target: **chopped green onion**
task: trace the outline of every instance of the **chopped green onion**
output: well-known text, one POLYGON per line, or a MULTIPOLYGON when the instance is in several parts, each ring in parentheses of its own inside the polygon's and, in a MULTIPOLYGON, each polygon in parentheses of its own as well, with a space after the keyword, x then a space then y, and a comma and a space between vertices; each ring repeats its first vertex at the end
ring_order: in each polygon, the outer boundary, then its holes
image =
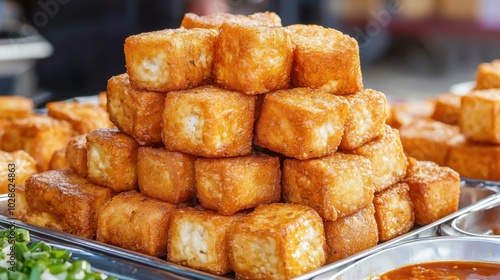
POLYGON ((89 262, 85 260, 76 260, 70 263, 71 252, 61 249, 55 249, 43 241, 30 242, 29 232, 24 229, 15 228, 14 232, 10 229, 0 231, 0 261, 9 264, 11 256, 11 250, 15 250, 16 258, 14 272, 4 267, 0 267, 0 280, 25 280, 48 279, 89 280, 119 280, 115 277, 108 277, 107 275, 93 271, 89 262), (13 242, 14 236, 16 243, 13 242))
POLYGON ((15 230, 16 234, 16 242, 23 242, 28 243, 30 241, 30 237, 29 232, 25 229, 18 228, 15 230))
POLYGON ((52 264, 47 267, 50 272, 50 273, 54 274, 58 274, 66 271, 67 270, 67 266, 64 264, 52 264))
POLYGON ((20 256, 26 253, 29 253, 30 251, 26 244, 22 243, 16 243, 15 245, 16 255, 19 256, 20 256))
POLYGON ((40 279, 40 277, 42 273, 45 269, 45 266, 39 263, 37 263, 37 264, 33 266, 30 273, 29 280, 36 280, 40 279))
POLYGON ((65 250, 53 249, 50 252, 51 259, 52 258, 57 259, 61 259, 65 261, 69 260, 69 259, 71 255, 68 251, 65 250))
POLYGON ((27 276, 26 274, 16 271, 12 272, 9 272, 9 280, 29 280, 28 274, 27 276))

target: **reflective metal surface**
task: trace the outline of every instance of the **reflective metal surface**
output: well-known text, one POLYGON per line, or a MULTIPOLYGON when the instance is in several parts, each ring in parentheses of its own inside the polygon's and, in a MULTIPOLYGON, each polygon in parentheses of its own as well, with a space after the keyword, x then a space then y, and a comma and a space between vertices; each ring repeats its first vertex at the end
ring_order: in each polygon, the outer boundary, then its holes
POLYGON ((332 276, 326 279, 335 280, 371 279, 376 276, 405 265, 434 261, 458 260, 465 261, 482 261, 500 264, 500 240, 495 240, 490 238, 468 237, 434 237, 406 242, 371 255, 351 265, 332 276))
MULTIPOLYGON (((144 265, 121 259, 116 257, 101 253, 93 252, 67 244, 46 236, 41 236, 34 231, 30 231, 30 237, 31 241, 36 241, 41 240, 55 248, 64 249, 72 253, 72 260, 85 259, 91 264, 93 269, 104 273, 110 276, 114 276, 124 280, 142 279, 146 280, 169 279, 189 279, 164 270, 160 270, 144 265)), ((2 219, 0 222, 0 229, 4 229, 9 227, 11 222, 15 222, 16 226, 21 226, 18 221, 2 219)))
MULTIPOLYGON (((469 212, 487 207, 500 201, 500 188, 498 182, 492 182, 470 179, 463 179, 458 211, 426 226, 413 228, 413 230, 403 235, 356 254, 345 259, 329 264, 310 273, 301 276, 296 279, 313 279, 317 280, 330 279, 331 276, 352 263, 402 242, 410 240, 438 236, 442 234, 442 225, 448 225, 456 218, 469 212)), ((445 234, 454 236, 459 234, 445 234)))
MULTIPOLYGON (((121 260, 133 270, 137 267, 148 267, 148 271, 163 273, 177 278, 164 278, 156 276, 153 273, 151 278, 134 277, 125 279, 214 279, 228 279, 228 277, 223 277, 188 268, 168 262, 162 259, 135 252, 99 242, 58 231, 31 225, 15 220, 0 216, 0 227, 9 227, 11 221, 15 221, 17 227, 29 230, 31 234, 36 236, 41 239, 68 245, 82 250, 91 255, 93 254, 106 256, 112 260, 121 260)), ((101 266, 96 266, 96 268, 101 269, 101 266)), ((122 274, 126 276, 129 274, 122 274)))
MULTIPOLYGON (((500 183, 471 180, 462 180, 462 186, 460 202, 458 211, 426 226, 420 227, 416 227, 406 234, 393 239, 361 252, 342 260, 329 264, 310 272, 295 278, 296 279, 329 279, 331 276, 347 266, 359 260, 406 241, 420 239, 430 237, 434 237, 440 234, 440 228, 442 225, 449 224, 456 218, 472 211, 484 208, 500 201, 500 183)), ((170 263, 162 259, 138 253, 69 234, 35 226, 16 221, 19 227, 26 228, 40 237, 52 241, 70 245, 81 249, 89 254, 101 255, 108 258, 126 261, 132 268, 135 266, 148 266, 157 271, 176 274, 189 279, 235 279, 233 274, 219 276, 182 266, 170 263)), ((4 199, 0 198, 0 226, 5 226, 11 221, 7 218, 6 209, 6 196, 4 199)), ((136 277, 135 279, 149 279, 149 278, 136 277)), ((150 279, 163 279, 160 277, 150 279)))
POLYGON ((452 228, 457 231, 466 235, 479 236, 495 237, 500 238, 500 202, 499 205, 494 205, 485 209, 480 210, 471 212, 463 215, 455 219, 451 224, 452 228))

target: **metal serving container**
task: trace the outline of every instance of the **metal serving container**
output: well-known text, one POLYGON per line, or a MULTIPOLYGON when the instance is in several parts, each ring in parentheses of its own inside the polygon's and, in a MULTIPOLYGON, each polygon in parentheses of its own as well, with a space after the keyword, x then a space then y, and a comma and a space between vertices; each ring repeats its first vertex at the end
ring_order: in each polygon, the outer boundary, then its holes
POLYGON ((493 205, 487 208, 475 211, 470 212, 459 217, 453 220, 451 224, 452 228, 460 233, 473 236, 494 237, 500 238, 500 201, 497 205, 493 205))
MULTIPOLYGON (((332 275, 351 264, 358 261, 363 258, 371 255, 406 241, 438 236, 442 235, 442 225, 449 225, 454 219, 469 212, 487 207, 500 201, 500 190, 499 183, 469 179, 462 179, 461 195, 459 202, 459 210, 439 220, 425 226, 419 227, 417 226, 409 232, 405 234, 349 257, 333 263, 329 264, 310 273, 305 274, 297 278, 302 280, 309 279, 319 280, 330 279, 332 275)), ((455 235, 453 234, 444 234, 447 235, 455 235)))
MULTIPOLYGON (((313 279, 317 280, 330 279, 331 276, 347 266, 363 258, 377 253, 400 243, 412 240, 438 236, 440 234, 439 230, 441 225, 449 223, 459 216, 475 210, 482 209, 493 203, 500 201, 500 183, 471 180, 464 179, 462 183, 461 197, 458 211, 426 226, 413 228, 410 232, 344 259, 324 266, 305 274, 294 279, 313 279)), ((82 238, 69 234, 31 225, 16 221, 19 227, 25 228, 36 235, 53 241, 71 245, 82 249, 88 252, 102 255, 106 257, 128 261, 131 265, 148 266, 158 270, 171 273, 192 279, 235 279, 234 274, 219 276, 182 266, 170 263, 162 259, 145 255, 88 239, 82 238)), ((0 199, 0 226, 8 224, 6 200, 0 199)), ((138 279, 148 279, 139 277, 138 279)))
MULTIPOLYGON (((117 277, 123 280, 132 280, 137 279, 146 280, 169 279, 189 279, 164 270, 159 270, 148 266, 136 263, 109 255, 101 253, 89 251, 69 244, 65 244, 61 241, 57 241, 53 238, 38 234, 34 231, 30 231, 30 241, 43 241, 54 248, 63 249, 72 253, 72 259, 86 259, 91 265, 94 270, 99 271, 108 275, 117 277)), ((12 225, 19 226, 18 222, 13 219, 10 220, 2 218, 0 221, 0 229, 10 228, 12 225)))
POLYGON ((470 237, 431 237, 418 240, 414 240, 402 243, 371 255, 349 266, 328 278, 330 280, 377 279, 377 276, 389 271, 406 265, 437 261, 479 261, 483 262, 496 263, 500 266, 500 240, 495 240, 490 238, 470 237))

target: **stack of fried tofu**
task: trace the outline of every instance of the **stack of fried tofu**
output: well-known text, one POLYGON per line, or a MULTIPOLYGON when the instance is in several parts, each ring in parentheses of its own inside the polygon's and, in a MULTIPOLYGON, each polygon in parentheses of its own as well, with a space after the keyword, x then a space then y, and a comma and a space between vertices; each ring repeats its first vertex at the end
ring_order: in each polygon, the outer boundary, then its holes
POLYGON ((500 180, 500 60, 495 60, 489 63, 481 63, 478 67, 476 75, 476 87, 464 96, 452 93, 443 93, 436 98, 433 113, 427 118, 417 118, 398 128, 399 129, 404 149, 407 154, 418 159, 432 161, 443 166, 448 166, 459 172, 461 176, 471 178, 496 181, 500 180))
POLYGON ((23 150, 35 161, 37 172, 68 167, 65 158, 65 151, 67 143, 72 136, 84 134, 98 128, 115 126, 110 121, 106 110, 96 104, 87 104, 74 101, 67 101, 49 102, 46 106, 47 115, 36 111, 35 113, 33 99, 20 96, 0 96, 0 150, 11 153, 23 150))
POLYGON ((408 232, 415 224, 427 224, 457 210, 460 187, 458 174, 451 169, 406 157, 397 130, 385 124, 387 103, 384 93, 363 88, 357 41, 336 30, 313 25, 295 25, 282 27, 280 18, 274 13, 258 13, 250 16, 223 14, 202 17, 186 13, 180 28, 144 33, 127 37, 124 48, 127 72, 110 78, 107 87, 107 110, 116 128, 101 128, 73 138, 68 145, 66 156, 70 168, 38 174, 27 181, 27 185, 47 189, 52 186, 53 192, 45 191, 46 214, 65 216, 54 223, 62 223, 71 218, 72 232, 79 234, 76 223, 87 225, 82 230, 96 230, 86 236, 103 242, 166 259, 171 262, 219 275, 233 272, 240 279, 286 279, 295 277, 408 232), (96 187, 94 193, 82 193, 81 188, 96 187))

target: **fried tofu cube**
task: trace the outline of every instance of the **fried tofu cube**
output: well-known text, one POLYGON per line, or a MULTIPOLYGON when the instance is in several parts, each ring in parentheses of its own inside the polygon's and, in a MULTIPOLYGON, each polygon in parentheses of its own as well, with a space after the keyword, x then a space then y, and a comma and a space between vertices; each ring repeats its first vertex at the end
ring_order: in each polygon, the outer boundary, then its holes
POLYGON ((0 194, 4 194, 16 191, 16 187, 23 185, 28 177, 36 173, 37 173, 36 163, 35 159, 26 152, 22 150, 19 150, 14 152, 10 152, 0 151, 0 194))
POLYGON ((27 97, 19 96, 0 96, 0 119, 5 120, 20 118, 24 118, 29 116, 33 114, 34 107, 34 103, 32 99, 27 97))
POLYGON ((418 119, 408 124, 402 125, 399 129, 399 134, 404 151, 407 155, 419 160, 426 160, 435 162, 439 165, 443 166, 446 165, 449 143, 453 138, 460 134, 459 127, 451 125, 430 119, 418 119))
POLYGON ((99 215, 96 240, 105 243, 117 246, 137 252, 158 257, 165 256, 167 249, 167 241, 168 227, 171 213, 175 205, 147 197, 133 190, 118 194, 102 207, 99 215))
POLYGON ((331 221, 353 214, 372 203, 374 192, 372 181, 374 180, 372 173, 372 166, 367 158, 355 155, 340 153, 316 159, 304 160, 286 159, 284 162, 282 184, 282 199, 284 202, 301 204, 314 208, 323 219, 331 221))
POLYGON ((407 161, 400 138, 398 130, 385 125, 385 131, 384 135, 371 141, 368 143, 354 150, 353 153, 368 158, 373 167, 373 184, 375 192, 378 192, 401 180, 405 176, 407 168, 407 161))
POLYGON ((241 210, 255 207, 261 204, 266 203, 278 202, 281 197, 281 177, 280 162, 278 157, 272 157, 260 153, 247 156, 211 159, 205 158, 198 158, 195 163, 195 182, 198 200, 205 208, 212 209, 223 215, 231 215, 241 210))
POLYGON ((471 92, 463 96, 461 101, 460 124, 461 131, 465 136, 467 138, 474 141, 483 143, 500 144, 500 89, 491 89, 489 90, 480 90, 471 92))
POLYGON ((191 208, 177 209, 172 212, 168 231, 167 246, 167 261, 218 275, 221 275, 233 272, 229 261, 228 238, 229 231, 235 222, 243 217, 243 213, 230 216, 224 216, 219 214, 212 210, 203 209, 198 208, 191 208))
POLYGON ((97 226, 97 219, 103 205, 116 194, 110 189, 89 183, 86 179, 79 177, 69 169, 60 169, 47 171, 33 175, 27 179, 25 183, 26 201, 30 209, 39 213, 47 213, 49 217, 52 217, 63 231, 83 237, 90 238, 95 238, 97 226))
POLYGON ((66 148, 66 155, 65 153, 66 160, 69 166, 78 176, 83 177, 87 177, 88 173, 87 160, 87 134, 83 134, 72 137, 68 144, 66 148))
POLYGON ((26 197, 26 189, 24 185, 16 185, 15 192, 15 209, 11 211, 11 210, 6 209, 8 215, 26 223, 42 227, 49 228, 60 231, 64 231, 64 228, 58 220, 52 215, 46 212, 40 211, 35 211, 30 208, 27 202, 26 197))
POLYGON ((336 152, 344 133, 344 127, 348 112, 348 102, 340 97, 313 89, 303 88, 296 88, 289 90, 283 90, 267 94, 262 105, 260 116, 256 126, 255 144, 286 156, 304 160, 329 155, 336 152))
POLYGON ((345 34, 337 30, 316 25, 308 25, 297 24, 285 27, 290 34, 296 46, 294 54, 294 64, 291 79, 295 87, 308 87, 320 89, 329 93, 338 94, 351 94, 359 92, 363 90, 362 76, 360 64, 359 48, 356 40, 345 34))
POLYGON ((42 171, 47 170, 51 159, 54 152, 66 146, 69 140, 73 135, 73 131, 70 124, 65 121, 61 121, 47 116, 37 115, 33 115, 28 117, 19 119, 15 119, 8 121, 3 124, 4 129, 0 145, 0 149, 6 151, 11 152, 19 150, 24 150, 30 154, 37 162, 37 170, 42 171))
POLYGON ((415 215, 412 201, 410 195, 410 189, 407 183, 397 183, 375 194, 373 202, 375 209, 375 218, 377 223, 379 239, 381 241, 387 241, 408 232, 413 227, 415 220, 415 215))
POLYGON ((110 119, 121 131, 133 136, 140 145, 151 145, 161 143, 161 131, 162 115, 165 105, 165 100, 166 94, 158 92, 136 90, 130 84, 128 74, 122 74, 113 77, 108 80, 107 91, 107 109, 109 113, 110 119))
POLYGON ((335 221, 324 221, 325 236, 327 245, 326 256, 326 264, 331 263, 348 257, 378 244, 378 234, 377 225, 374 214, 375 212, 373 204, 370 203, 368 206, 351 215, 339 219, 335 221))
POLYGON ((386 124, 391 125, 393 122, 394 124, 394 119, 392 106, 390 102, 386 102, 386 112, 387 116, 386 120, 386 124))
POLYGON ((462 96, 457 94, 451 93, 446 93, 440 95, 436 98, 434 110, 432 115, 432 119, 452 125, 458 125, 460 116, 461 104, 461 100, 462 96))
POLYGON ((176 204, 178 204, 193 198, 196 192, 195 183, 195 164, 196 157, 188 154, 167 151, 165 148, 141 147, 138 150, 137 162, 138 183, 141 193, 149 197, 176 204))
POLYGON ((185 13, 180 26, 188 29, 195 28, 209 28, 218 30, 220 26, 224 23, 235 23, 244 25, 277 27, 281 26, 281 19, 276 13, 272 12, 261 12, 248 15, 244 15, 225 13, 216 13, 208 15, 199 16, 193 13, 185 13))
POLYGON ((135 140, 130 136, 115 129, 99 129, 91 132, 86 136, 87 144, 87 167, 88 177, 91 182, 108 187, 117 192, 123 191, 132 190, 137 188, 137 151, 139 146, 135 140))
POLYGON ((460 194, 460 177, 458 173, 450 168, 446 167, 442 167, 432 162, 426 161, 420 161, 410 158, 408 172, 405 182, 410 186, 410 194, 411 200, 414 206, 415 216, 415 223, 419 225, 426 225, 438 220, 458 210, 460 194))
MULTIPOLYGON (((62 221, 61 221, 56 217, 52 215, 47 212, 39 211, 29 210, 27 215, 22 218, 21 221, 22 221, 29 224, 35 225, 41 227, 48 228, 53 230, 65 232, 66 230, 66 226, 62 224, 62 221)), ((86 236, 81 236, 84 237, 86 236)))
POLYGON ((290 87, 290 75, 293 59, 293 44, 288 34, 282 27, 269 27, 242 25, 223 23, 219 29, 219 36, 216 46, 214 56, 214 66, 213 73, 215 82, 219 85, 251 95, 260 94, 290 87))
POLYGON ((9 216, 13 216, 17 219, 26 223, 34 225, 41 227, 48 228, 59 231, 65 231, 64 221, 57 218, 57 216, 49 214, 48 212, 32 210, 29 206, 26 199, 26 188, 22 185, 17 185, 15 191, 15 199, 16 201, 15 210, 11 212, 7 212, 9 216))
POLYGON ((190 29, 178 28, 180 29, 167 29, 159 31, 148 32, 130 36, 126 38, 124 47, 126 66, 132 87, 140 90, 165 92, 179 90, 196 87, 206 83, 211 79, 211 74, 213 66, 213 57, 214 47, 217 36, 217 31, 208 29, 202 29, 198 28, 190 29))
POLYGON ((65 156, 66 154, 66 148, 62 148, 54 152, 50 161, 48 169, 51 170, 66 168, 69 168, 69 165, 67 161, 65 156))
POLYGON ((385 95, 381 92, 369 89, 367 89, 358 93, 344 96, 349 104, 349 110, 345 124, 345 129, 339 149, 345 151, 352 150, 380 136, 384 133, 384 125, 387 119, 386 106, 387 101, 385 95))
POLYGON ((326 246, 323 222, 316 212, 309 207, 295 204, 273 203, 258 206, 255 210, 244 218, 236 222, 230 231, 229 237, 230 262, 238 279, 289 279, 318 268, 325 263, 325 254, 326 246))
POLYGON ((476 81, 475 90, 479 90, 496 88, 500 88, 500 59, 496 59, 489 63, 480 63, 477 70, 475 79, 476 81))
POLYGON ((388 124, 394 128, 398 128, 403 125, 413 122, 415 119, 430 118, 434 112, 435 104, 435 100, 424 100, 422 101, 403 102, 397 103, 393 103, 391 107, 392 107, 392 122, 388 124))
POLYGON ((167 150, 180 152, 207 157, 224 157, 246 155, 251 152, 252 147, 253 127, 256 96, 249 96, 233 91, 226 90, 212 86, 206 86, 184 91, 172 92, 167 95, 163 115, 162 138, 167 150))
POLYGON ((12 217, 12 216, 21 221, 26 221, 28 214, 30 211, 29 205, 27 204, 26 197, 26 193, 24 185, 17 185, 16 183, 15 192, 15 199, 16 201, 15 210, 11 212, 7 209, 8 212, 6 212, 7 215, 12 217))
POLYGON ((69 122, 76 134, 84 134, 99 128, 110 128, 114 126, 109 119, 108 113, 96 104, 86 103, 81 103, 74 101, 60 101, 58 102, 49 102, 46 106, 48 111, 48 115, 56 119, 63 120, 69 122))
POLYGON ((500 161, 498 160, 500 157, 500 146, 476 143, 469 141, 467 141, 463 135, 460 135, 450 141, 449 150, 446 165, 459 173, 463 177, 486 180, 500 181, 500 161))

